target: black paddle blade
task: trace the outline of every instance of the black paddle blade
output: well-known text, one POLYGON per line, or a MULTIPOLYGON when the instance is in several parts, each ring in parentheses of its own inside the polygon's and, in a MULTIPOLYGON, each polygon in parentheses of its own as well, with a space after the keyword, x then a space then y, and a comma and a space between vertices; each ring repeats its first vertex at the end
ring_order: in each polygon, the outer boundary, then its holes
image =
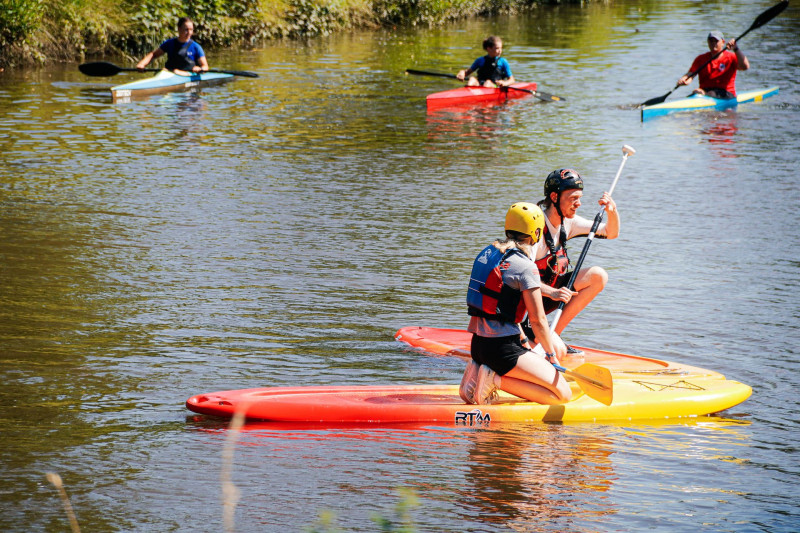
POLYGON ((90 62, 79 65, 79 70, 84 74, 90 76, 112 76, 117 74, 123 70, 121 68, 111 63, 105 62, 90 62))
POLYGON ((757 17, 751 26, 748 31, 758 28, 762 26, 770 21, 778 15, 785 10, 789 3, 789 0, 783 0, 757 17))
POLYGON ((434 76, 455 79, 458 77, 453 74, 437 72, 426 71, 411 69, 406 69, 405 72, 406 74, 410 74, 428 76, 434 76))
POLYGON ((209 69, 208 73, 209 72, 223 73, 230 74, 237 76, 253 78, 258 78, 259 76, 258 74, 253 72, 247 71, 228 70, 216 69, 209 69))
POLYGON ((672 91, 669 92, 662 96, 653 98, 648 100, 641 104, 640 105, 641 107, 645 107, 654 105, 659 104, 665 101, 666 99, 672 91))
POLYGON ((563 101, 566 99, 565 98, 555 95, 547 93, 537 90, 535 94, 538 97, 543 100, 559 101, 563 101))

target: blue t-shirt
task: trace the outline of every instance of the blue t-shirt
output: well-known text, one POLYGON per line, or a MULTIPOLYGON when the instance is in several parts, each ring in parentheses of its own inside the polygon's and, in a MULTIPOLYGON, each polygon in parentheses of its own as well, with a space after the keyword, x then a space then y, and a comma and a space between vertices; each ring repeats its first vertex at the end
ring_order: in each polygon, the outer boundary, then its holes
MULTIPOLYGON (((510 67, 510 65, 506 59, 501 56, 497 61, 497 69, 501 74, 502 77, 499 79, 507 79, 512 77, 512 73, 510 67)), ((469 70, 476 73, 484 64, 488 56, 482 56, 475 60, 469 70)))
POLYGON ((178 69, 185 70, 191 70, 205 54, 201 46, 191 39, 186 43, 181 43, 176 37, 163 41, 159 48, 167 54, 167 58, 166 68, 170 70, 178 69))

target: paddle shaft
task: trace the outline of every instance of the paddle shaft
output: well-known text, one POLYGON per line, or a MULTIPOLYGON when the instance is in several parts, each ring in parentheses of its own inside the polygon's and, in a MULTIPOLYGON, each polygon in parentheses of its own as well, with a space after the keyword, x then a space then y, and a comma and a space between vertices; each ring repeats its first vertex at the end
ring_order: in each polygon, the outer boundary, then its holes
MULTIPOLYGON (((788 0, 783 0, 762 13, 758 16, 747 30, 734 40, 737 42, 746 36, 749 32, 762 26, 767 23, 783 11, 788 5, 788 0)), ((682 85, 678 82, 676 86, 662 97, 653 98, 640 105, 644 106, 653 105, 663 102, 675 90, 682 85)), ((724 52, 726 48, 724 48, 715 54, 706 62, 700 67, 695 70, 688 75, 690 79, 694 77, 720 55, 724 52)))
MULTIPOLYGON (((593 224, 585 242, 582 251, 566 286, 570 290, 572 290, 578 274, 590 247, 596 232, 601 224, 606 208, 603 205, 595 217, 593 224)), ((628 157, 636 152, 630 147, 626 145, 623 148, 623 158, 615 177, 611 187, 608 192, 609 196, 612 195, 628 157)), ((561 301, 556 310, 550 328, 551 332, 554 332, 563 312, 565 306, 565 302, 561 301)), ((565 242, 560 244, 564 246, 565 242)))

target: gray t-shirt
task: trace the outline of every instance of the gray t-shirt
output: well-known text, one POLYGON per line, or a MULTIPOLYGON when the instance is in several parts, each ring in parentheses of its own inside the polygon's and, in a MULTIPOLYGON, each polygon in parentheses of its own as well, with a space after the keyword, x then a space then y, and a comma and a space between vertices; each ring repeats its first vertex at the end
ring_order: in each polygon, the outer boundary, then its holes
MULTIPOLYGON (((503 283, 511 288, 522 291, 540 287, 541 283, 538 270, 534 261, 519 254, 515 253, 508 256, 508 268, 503 271, 503 283)), ((467 330, 482 337, 501 337, 521 334, 521 327, 517 324, 472 316, 467 330)))

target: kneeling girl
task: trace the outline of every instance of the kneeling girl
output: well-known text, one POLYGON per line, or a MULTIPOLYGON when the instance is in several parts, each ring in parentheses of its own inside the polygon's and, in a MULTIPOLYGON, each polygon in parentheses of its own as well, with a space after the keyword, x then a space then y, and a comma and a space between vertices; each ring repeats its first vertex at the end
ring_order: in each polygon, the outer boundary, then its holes
POLYGON ((496 389, 542 404, 560 404, 571 400, 572 392, 564 377, 553 367, 564 354, 563 346, 557 347, 552 340, 543 306, 538 269, 535 264, 533 247, 541 238, 544 227, 544 216, 540 208, 533 203, 519 202, 511 206, 507 214, 505 224, 506 239, 495 242, 483 250, 476 258, 470 280, 467 301, 471 317, 468 329, 473 335, 471 343, 472 359, 468 365, 461 383, 460 395, 468 404, 488 404, 496 394, 496 389), (527 314, 530 318, 531 326, 546 353, 544 357, 526 348, 520 324, 527 314))

